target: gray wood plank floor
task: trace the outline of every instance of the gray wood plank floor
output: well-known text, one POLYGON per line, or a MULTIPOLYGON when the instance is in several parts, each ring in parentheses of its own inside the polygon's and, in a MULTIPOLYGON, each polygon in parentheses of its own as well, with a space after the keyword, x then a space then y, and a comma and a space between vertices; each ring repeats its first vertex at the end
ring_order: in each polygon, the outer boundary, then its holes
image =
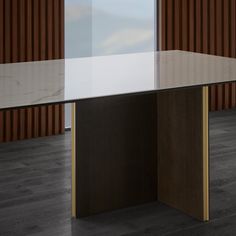
POLYGON ((236 235, 236 110, 231 111, 210 114, 210 150, 211 156, 210 161, 211 175, 211 222, 207 223, 200 222, 162 204, 154 203, 95 216, 79 220, 71 220, 70 215, 70 170, 71 166, 70 131, 62 136, 43 138, 4 144, 0 144, 0 236, 25 236, 29 235, 38 236, 72 236, 139 236, 168 235, 175 236, 196 235, 207 236, 227 235, 231 236, 236 235))

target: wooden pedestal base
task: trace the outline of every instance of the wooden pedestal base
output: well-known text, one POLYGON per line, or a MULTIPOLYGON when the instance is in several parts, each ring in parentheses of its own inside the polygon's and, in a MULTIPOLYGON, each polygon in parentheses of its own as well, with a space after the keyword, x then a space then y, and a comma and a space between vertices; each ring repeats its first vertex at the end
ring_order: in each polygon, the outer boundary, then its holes
POLYGON ((158 200, 183 211, 188 214, 198 219, 205 221, 209 220, 209 209, 208 202, 209 202, 208 177, 208 93, 207 88, 194 88, 190 89, 185 89, 168 92, 163 92, 159 93, 157 98, 158 104, 158 130, 158 200))
POLYGON ((208 199, 208 127, 207 88, 191 88, 149 95, 122 96, 81 101, 73 105, 72 134, 72 217, 82 217, 94 214, 158 200, 183 211, 201 220, 209 220, 208 199))
POLYGON ((145 96, 134 96, 126 97, 102 98, 79 102, 75 106, 76 111, 75 120, 76 132, 75 130, 76 148, 75 154, 76 172, 75 183, 76 217, 83 217, 98 213, 140 204, 157 200, 157 141, 156 95, 147 95, 145 96))

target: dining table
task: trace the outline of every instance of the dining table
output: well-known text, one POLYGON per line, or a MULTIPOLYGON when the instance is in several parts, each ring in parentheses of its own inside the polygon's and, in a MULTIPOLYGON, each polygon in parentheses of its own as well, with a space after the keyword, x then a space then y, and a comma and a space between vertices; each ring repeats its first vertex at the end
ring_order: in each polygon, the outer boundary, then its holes
POLYGON ((47 105, 72 103, 71 130, 72 138, 71 201, 72 217, 79 218, 155 201, 164 203, 202 221, 210 221, 209 172, 209 107, 209 87, 215 84, 228 84, 236 81, 236 59, 184 51, 173 50, 114 55, 15 63, 0 65, 0 111, 47 105))

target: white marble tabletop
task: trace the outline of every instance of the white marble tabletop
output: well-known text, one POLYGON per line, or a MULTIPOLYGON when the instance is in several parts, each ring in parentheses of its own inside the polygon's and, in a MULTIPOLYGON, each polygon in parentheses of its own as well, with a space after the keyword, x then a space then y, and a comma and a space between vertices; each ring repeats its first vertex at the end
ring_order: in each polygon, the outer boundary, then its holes
POLYGON ((107 56, 84 58, 21 63, 5 64, 0 64, 0 109, 11 108, 26 106, 58 103, 61 102, 66 103, 79 100, 126 94, 140 93, 193 86, 199 86, 236 81, 236 59, 208 55, 182 51, 164 51, 160 52, 153 52, 107 56))

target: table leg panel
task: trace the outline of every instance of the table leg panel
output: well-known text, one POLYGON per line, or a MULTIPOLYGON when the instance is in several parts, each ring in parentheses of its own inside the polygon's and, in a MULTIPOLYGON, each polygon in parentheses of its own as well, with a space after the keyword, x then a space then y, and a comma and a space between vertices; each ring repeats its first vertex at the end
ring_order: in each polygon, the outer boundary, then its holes
POLYGON ((75 183, 76 191, 75 195, 76 203, 76 217, 82 217, 103 212, 136 205, 157 200, 157 148, 156 95, 124 96, 109 98, 102 98, 77 102, 75 106, 76 113, 75 118, 76 133, 75 134, 75 155, 76 177, 75 183))
POLYGON ((189 89, 183 89, 164 92, 160 92, 157 97, 158 111, 158 123, 157 127, 158 133, 158 197, 159 201, 163 202, 170 206, 177 208, 194 217, 204 221, 209 220, 209 188, 208 184, 209 180, 208 165, 208 88, 191 88, 189 89))

